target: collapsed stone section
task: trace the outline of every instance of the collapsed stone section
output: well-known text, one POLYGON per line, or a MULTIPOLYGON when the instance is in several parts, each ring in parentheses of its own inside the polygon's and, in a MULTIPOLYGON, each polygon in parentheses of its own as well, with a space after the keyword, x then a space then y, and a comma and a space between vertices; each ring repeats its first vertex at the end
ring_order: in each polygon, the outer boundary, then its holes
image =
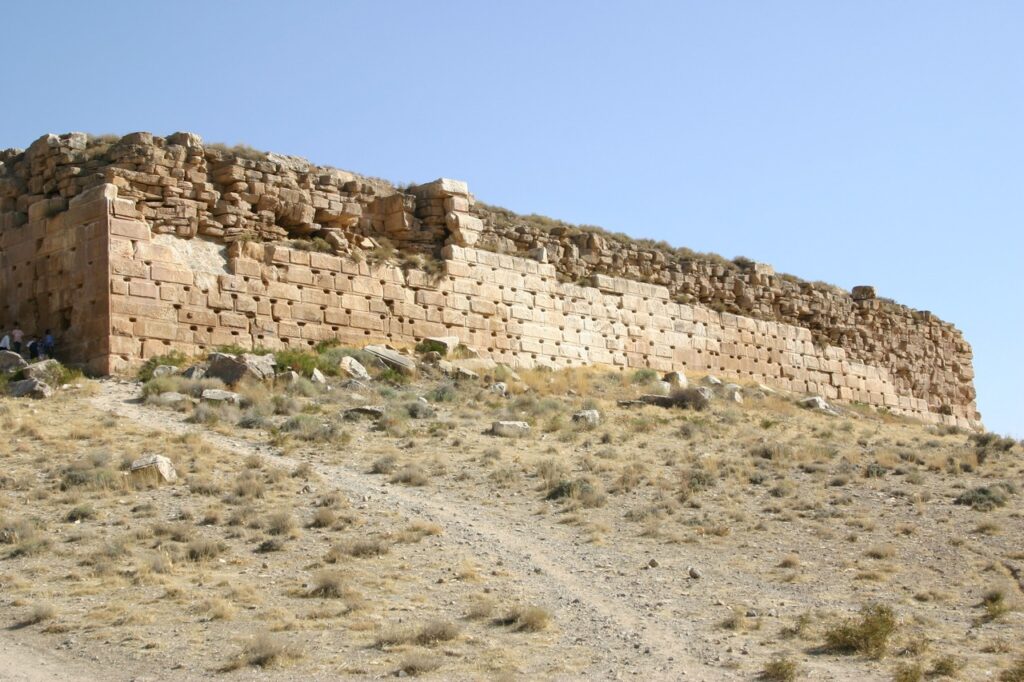
POLYGON ((0 151, 0 275, 4 293, 0 324, 56 328, 69 355, 99 371, 126 371, 170 346, 191 353, 227 344, 279 347, 337 338, 351 343, 378 339, 410 344, 427 335, 457 335, 477 350, 514 365, 592 363, 730 373, 793 390, 819 392, 831 399, 856 400, 955 423, 976 422, 970 348, 952 325, 877 297, 870 287, 856 287, 853 294, 775 274, 768 265, 710 259, 564 225, 549 226, 476 203, 464 182, 443 179, 401 191, 386 182, 284 156, 206 144, 188 132, 160 138, 144 132, 107 140, 76 134, 43 136, 25 152, 0 151), (431 256, 444 259, 440 277, 407 266, 431 256), (394 247, 408 268, 368 264, 367 258, 385 258, 394 247))

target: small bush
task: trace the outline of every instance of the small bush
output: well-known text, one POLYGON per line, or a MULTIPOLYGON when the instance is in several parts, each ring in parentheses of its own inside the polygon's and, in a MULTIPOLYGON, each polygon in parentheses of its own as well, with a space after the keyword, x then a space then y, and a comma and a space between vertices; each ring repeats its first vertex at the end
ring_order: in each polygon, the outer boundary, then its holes
POLYGON ((66 521, 71 522, 77 522, 93 518, 96 516, 96 511, 90 504, 83 504, 76 507, 69 511, 65 517, 66 521))
POLYGON ((796 679, 798 668, 798 664, 793 660, 783 657, 776 657, 767 663, 758 675, 758 679, 767 682, 792 682, 796 679))
POLYGON ((920 663, 901 663, 894 669, 893 678, 893 682, 921 682, 924 678, 924 672, 920 663))
POLYGON ((875 659, 884 656, 889 637, 895 632, 897 625, 894 612, 890 607, 878 604, 864 606, 859 620, 847 622, 831 628, 825 632, 826 646, 829 650, 839 653, 861 653, 875 659))
POLYGON ((1024 682, 1024 658, 1020 658, 1013 663, 1011 667, 1001 672, 999 678, 999 682, 1024 682))
POLYGON ((697 411, 701 411, 707 408, 710 402, 706 396, 697 388, 676 388, 670 393, 669 397, 673 406, 685 409, 689 409, 697 411))
POLYGON ((431 352, 437 352, 442 356, 446 356, 448 352, 448 345, 439 341, 424 339, 415 346, 415 351, 420 354, 425 354, 431 352))
POLYGON ((999 483, 988 486, 977 487, 963 493, 955 499, 955 504, 969 506, 973 509, 980 511, 990 511, 998 507, 1005 506, 1010 496, 1015 494, 1016 490, 1012 485, 1004 483, 999 483))
POLYGON ((193 540, 187 545, 186 551, 186 555, 189 560, 194 562, 198 562, 214 558, 220 554, 224 548, 218 541, 202 538, 193 540))
POLYGON ((167 354, 153 357, 147 360, 140 369, 138 373, 138 379, 144 383, 150 381, 153 377, 153 372, 157 367, 162 366, 184 367, 189 361, 189 357, 178 351, 172 351, 167 354))
POLYGON ((422 468, 415 464, 407 465, 396 471, 390 480, 393 483, 398 483, 411 486, 424 486, 428 484, 429 480, 428 476, 422 468))
POLYGON ((52 605, 46 604, 35 604, 32 608, 28 615, 21 621, 17 625, 17 627, 26 627, 40 623, 52 619, 56 616, 56 610, 52 605))
POLYGON ((493 622, 497 625, 512 626, 515 630, 527 632, 538 632, 547 628, 552 618, 550 612, 540 606, 515 606, 493 622))
POLYGON ((281 664, 302 657, 301 649, 276 635, 268 633, 259 635, 245 645, 237 657, 222 669, 226 671, 234 670, 246 666, 265 668, 281 664))
POLYGON ((310 592, 310 596, 321 598, 337 599, 343 597, 345 593, 345 580, 341 573, 334 571, 328 571, 319 571, 314 577, 310 592))

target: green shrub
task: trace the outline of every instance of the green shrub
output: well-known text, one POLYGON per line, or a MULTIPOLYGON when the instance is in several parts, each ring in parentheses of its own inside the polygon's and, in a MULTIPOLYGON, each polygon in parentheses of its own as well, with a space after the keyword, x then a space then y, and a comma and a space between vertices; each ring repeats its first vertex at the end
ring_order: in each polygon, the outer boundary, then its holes
POLYGON ((758 679, 767 682, 793 682, 796 678, 798 668, 798 664, 793 660, 783 657, 776 657, 767 663, 758 675, 758 679))
POLYGON ((969 506, 973 509, 981 511, 990 511, 998 507, 1005 506, 1010 496, 1016 493, 1015 487, 1008 483, 998 483, 988 486, 977 487, 963 493, 955 499, 955 504, 969 506))
POLYGON ((445 357, 448 353, 448 345, 442 342, 428 339, 424 339, 415 346, 415 351, 420 354, 425 354, 431 352, 436 352, 445 357))
POLYGON ((189 362, 189 357, 178 351, 172 351, 167 354, 153 357, 147 360, 140 369, 138 373, 138 379, 143 382, 147 382, 153 378, 153 371, 159 366, 168 365, 166 366, 183 367, 189 362))
POLYGON ((634 384, 646 384, 658 379, 658 373, 652 369, 639 369, 632 374, 631 381, 634 384))
POLYGON ((698 411, 706 409, 710 403, 708 399, 698 388, 677 388, 672 391, 669 396, 673 406, 698 411))
POLYGON ((872 658, 880 658, 884 656, 889 638, 896 630, 897 624, 894 612, 890 607, 878 603, 864 606, 859 620, 851 620, 829 629, 825 632, 826 646, 829 650, 839 653, 861 653, 872 658))

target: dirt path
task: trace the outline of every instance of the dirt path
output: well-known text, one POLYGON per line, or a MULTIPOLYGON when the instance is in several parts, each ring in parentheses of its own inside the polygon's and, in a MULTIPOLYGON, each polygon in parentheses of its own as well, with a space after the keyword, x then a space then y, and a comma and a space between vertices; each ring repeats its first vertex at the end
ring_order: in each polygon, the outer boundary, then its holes
MULTIPOLYGON (((554 606, 560 629, 570 640, 585 642, 605 654, 602 660, 594 662, 587 676, 613 680, 637 676, 655 679, 721 680, 740 678, 704 663, 713 654, 697 650, 700 640, 682 620, 659 617, 658 610, 671 595, 651 594, 652 585, 639 586, 637 574, 618 570, 608 548, 593 547, 571 540, 567 530, 529 522, 528 517, 509 515, 503 505, 487 506, 452 495, 444 496, 428 488, 404 488, 383 484, 381 478, 349 467, 314 464, 318 473, 352 498, 383 503, 403 513, 444 525, 446 540, 454 546, 473 546, 484 556, 501 561, 504 568, 518 577, 537 600, 554 606)), ((197 431, 216 446, 245 456, 255 452, 280 464, 296 465, 295 461, 278 455, 274 448, 217 433, 187 423, 172 413, 154 410, 137 403, 138 389, 136 384, 107 381, 90 401, 99 410, 114 412, 150 429, 175 433, 197 431)))
POLYGON ((89 669, 82 661, 71 661, 55 652, 42 650, 29 643, 21 641, 12 632, 0 631, 0 682, 72 682, 113 678, 89 669))

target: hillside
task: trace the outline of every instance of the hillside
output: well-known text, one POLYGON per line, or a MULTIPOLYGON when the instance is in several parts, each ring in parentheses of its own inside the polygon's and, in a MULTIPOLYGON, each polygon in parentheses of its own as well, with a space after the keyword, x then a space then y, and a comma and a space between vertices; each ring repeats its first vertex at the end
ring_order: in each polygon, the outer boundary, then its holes
POLYGON ((226 388, 219 379, 182 377, 190 360, 172 355, 148 382, 83 379, 44 402, 0 398, 0 422, 10 437, 0 442, 0 577, 5 631, 0 637, 0 659, 17 679, 247 679, 260 667, 269 679, 330 679, 420 675, 428 679, 617 679, 769 680, 1020 679, 1024 552, 1019 489, 1024 483, 1022 446, 1009 439, 923 424, 862 407, 801 408, 798 396, 751 386, 723 386, 691 374, 691 388, 669 393, 652 371, 513 371, 481 360, 441 361, 435 345, 422 347, 412 377, 366 351, 325 346, 317 353, 278 353, 278 369, 295 368, 271 382, 244 381, 234 388, 238 406, 197 396, 226 388), (155 453, 170 458, 178 478, 166 484, 125 474, 133 460, 155 453), (499 420, 523 421, 530 429, 519 438, 489 433, 499 420), (347 357, 363 363, 373 378, 349 379, 347 357))

